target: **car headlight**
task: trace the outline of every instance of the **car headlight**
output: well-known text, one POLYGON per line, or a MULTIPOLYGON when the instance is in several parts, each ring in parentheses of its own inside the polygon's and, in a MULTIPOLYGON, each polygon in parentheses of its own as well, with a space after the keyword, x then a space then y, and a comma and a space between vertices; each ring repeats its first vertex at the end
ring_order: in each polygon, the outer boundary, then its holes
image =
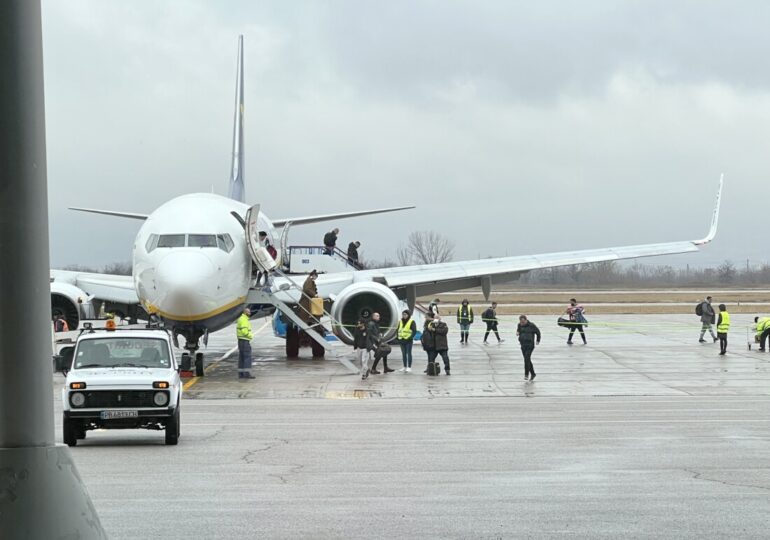
POLYGON ((84 394, 80 392, 74 392, 70 394, 70 404, 74 407, 84 407, 86 399, 84 394))
POLYGON ((169 401, 169 396, 167 392, 156 392, 153 397, 153 401, 155 405, 161 407, 167 405, 169 401))

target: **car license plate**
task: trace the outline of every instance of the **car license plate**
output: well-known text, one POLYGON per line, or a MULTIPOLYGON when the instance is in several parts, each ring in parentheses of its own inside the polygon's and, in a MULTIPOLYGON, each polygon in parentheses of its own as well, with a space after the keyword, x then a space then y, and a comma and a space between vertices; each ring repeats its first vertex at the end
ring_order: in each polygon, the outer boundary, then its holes
POLYGON ((100 415, 101 419, 112 419, 129 418, 133 418, 138 417, 138 410, 108 410, 106 411, 102 411, 100 415))

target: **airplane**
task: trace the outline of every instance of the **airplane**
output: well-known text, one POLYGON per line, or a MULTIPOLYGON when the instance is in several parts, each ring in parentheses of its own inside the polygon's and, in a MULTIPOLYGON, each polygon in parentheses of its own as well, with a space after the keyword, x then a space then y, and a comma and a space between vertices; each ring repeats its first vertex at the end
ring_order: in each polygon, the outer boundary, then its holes
MULTIPOLYGON (((269 289, 255 287, 254 245, 246 224, 251 209, 256 217, 250 227, 266 231, 273 246, 279 236, 281 248, 285 248, 289 227, 415 208, 409 206, 270 220, 257 206, 251 207, 246 203, 244 149, 244 83, 243 36, 239 36, 236 75, 236 104, 233 134, 233 149, 228 197, 207 193, 186 194, 170 200, 149 214, 144 214, 78 207, 74 210, 143 221, 133 245, 132 277, 59 270, 51 270, 52 311, 65 316, 71 329, 78 326, 80 316, 93 301, 101 301, 124 307, 124 311, 139 316, 143 311, 159 319, 177 336, 183 336, 188 354, 195 354, 196 374, 203 375, 203 355, 198 351, 201 341, 206 345, 209 334, 233 323, 246 306, 267 298, 290 305, 298 303, 301 294, 286 275, 273 276, 269 289)), ((386 339, 392 338, 403 307, 413 309, 418 297, 480 286, 485 297, 489 299, 493 285, 510 281, 531 270, 553 267, 693 252, 712 241, 716 235, 724 180, 722 174, 708 234, 703 239, 419 265, 365 270, 348 269, 320 274, 316 282, 320 296, 331 303, 330 315, 337 323, 332 330, 343 343, 352 344, 351 328, 359 318, 375 311, 380 313, 386 339)), ((287 351, 296 344, 287 339, 287 351)))

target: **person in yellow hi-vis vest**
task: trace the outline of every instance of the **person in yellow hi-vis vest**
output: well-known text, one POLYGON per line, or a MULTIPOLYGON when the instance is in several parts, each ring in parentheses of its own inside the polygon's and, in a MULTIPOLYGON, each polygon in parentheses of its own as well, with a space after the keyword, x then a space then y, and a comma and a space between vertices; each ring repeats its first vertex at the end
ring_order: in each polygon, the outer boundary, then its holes
POLYGON ((727 336, 730 325, 730 316, 724 304, 719 304, 719 313, 717 323, 717 334, 720 344, 720 351, 719 355, 725 355, 727 348, 727 336))
POLYGON ((251 379, 255 378, 250 372, 252 365, 252 356, 251 341, 253 337, 250 321, 251 309, 245 308, 242 314, 238 319, 236 325, 236 330, 239 356, 238 359, 238 379, 251 379))

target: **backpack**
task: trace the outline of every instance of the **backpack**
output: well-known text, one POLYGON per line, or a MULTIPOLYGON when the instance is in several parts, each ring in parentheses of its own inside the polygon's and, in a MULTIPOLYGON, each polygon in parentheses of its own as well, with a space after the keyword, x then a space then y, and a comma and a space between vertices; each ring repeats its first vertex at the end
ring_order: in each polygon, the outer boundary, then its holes
POLYGON ((700 317, 701 316, 703 315, 703 303, 701 302, 702 303, 698 303, 695 308, 695 314, 700 317))
POLYGON ((428 363, 427 371, 427 375, 430 376, 437 376, 440 374, 441 370, 440 364, 437 362, 433 361, 428 363))

